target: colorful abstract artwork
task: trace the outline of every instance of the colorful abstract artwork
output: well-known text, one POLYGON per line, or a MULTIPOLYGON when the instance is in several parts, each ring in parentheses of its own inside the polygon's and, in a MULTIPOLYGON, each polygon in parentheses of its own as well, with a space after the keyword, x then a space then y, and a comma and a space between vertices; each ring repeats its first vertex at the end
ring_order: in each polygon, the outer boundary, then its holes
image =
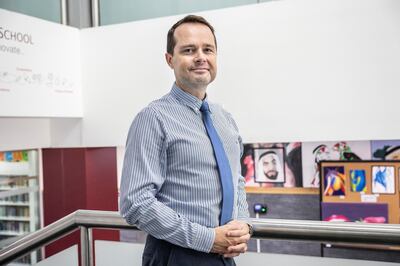
POLYGON ((320 177, 318 162, 326 160, 335 160, 350 161, 369 160, 371 157, 371 149, 369 141, 341 141, 337 142, 306 142, 302 143, 303 187, 319 187, 320 183, 320 177))
POLYGON ((400 160, 400 140, 379 140, 377 141, 371 141, 371 143, 372 159, 377 160, 400 160))
POLYGON ((284 147, 285 149, 285 182, 284 187, 303 187, 302 164, 302 146, 301 142, 292 142, 290 143, 286 143, 284 147))
POLYGON ((28 152, 26 151, 7 151, 5 152, 0 152, 0 161, 11 162, 28 162, 28 152))
POLYGON ((325 221, 336 222, 340 221, 343 222, 353 222, 376 223, 388 223, 388 205, 385 203, 321 203, 321 220, 325 221))
POLYGON ((255 170, 254 161, 253 144, 245 144, 243 148, 243 154, 241 160, 241 171, 242 175, 245 179, 245 186, 248 187, 259 187, 259 184, 255 182, 254 177, 255 179, 255 170))
POLYGON ((365 170, 359 169, 353 169, 355 170, 350 170, 350 174, 351 190, 353 192, 366 192, 367 187, 366 186, 366 174, 365 170))
POLYGON ((395 186, 394 167, 390 166, 372 166, 372 191, 373 193, 384 194, 394 194, 395 190, 395 186))
POLYGON ((323 195, 326 196, 344 196, 345 194, 345 175, 344 168, 343 166, 340 166, 336 167, 325 167, 323 168, 324 176, 324 190, 323 195))

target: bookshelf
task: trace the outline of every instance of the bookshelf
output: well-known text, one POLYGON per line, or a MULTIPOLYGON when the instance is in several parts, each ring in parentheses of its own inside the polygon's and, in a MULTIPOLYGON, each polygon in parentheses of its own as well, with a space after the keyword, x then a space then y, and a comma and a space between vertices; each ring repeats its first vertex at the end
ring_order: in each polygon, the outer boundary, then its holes
MULTIPOLYGON (((36 150, 18 151, 0 152, 0 240, 21 236, 39 229, 39 200, 38 159, 36 150)), ((38 262, 38 253, 34 252, 16 261, 18 263, 30 265, 38 262)))

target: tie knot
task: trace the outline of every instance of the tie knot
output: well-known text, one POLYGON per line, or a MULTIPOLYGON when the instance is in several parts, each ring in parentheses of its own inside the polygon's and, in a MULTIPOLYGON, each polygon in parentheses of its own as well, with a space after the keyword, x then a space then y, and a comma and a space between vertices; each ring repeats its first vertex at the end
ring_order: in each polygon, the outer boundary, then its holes
POLYGON ((204 100, 200 108, 200 111, 204 113, 204 112, 208 112, 210 111, 208 103, 205 101, 204 100))

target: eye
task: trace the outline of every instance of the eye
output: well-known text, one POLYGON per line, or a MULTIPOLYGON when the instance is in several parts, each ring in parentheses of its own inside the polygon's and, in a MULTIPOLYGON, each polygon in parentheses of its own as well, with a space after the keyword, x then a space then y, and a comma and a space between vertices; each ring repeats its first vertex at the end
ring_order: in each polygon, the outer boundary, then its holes
POLYGON ((211 48, 205 48, 204 51, 206 53, 214 53, 214 50, 211 48))
POLYGON ((185 50, 184 48, 182 52, 185 54, 189 54, 193 53, 194 49, 192 48, 185 48, 185 50))

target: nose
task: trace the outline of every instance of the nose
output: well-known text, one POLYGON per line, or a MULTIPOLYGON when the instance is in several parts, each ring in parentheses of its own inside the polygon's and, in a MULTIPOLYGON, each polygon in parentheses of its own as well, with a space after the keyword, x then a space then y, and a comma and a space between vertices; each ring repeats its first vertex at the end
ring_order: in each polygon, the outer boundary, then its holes
POLYGON ((195 62, 197 63, 201 63, 206 61, 206 57, 205 53, 201 50, 199 49, 196 54, 195 58, 195 62))

